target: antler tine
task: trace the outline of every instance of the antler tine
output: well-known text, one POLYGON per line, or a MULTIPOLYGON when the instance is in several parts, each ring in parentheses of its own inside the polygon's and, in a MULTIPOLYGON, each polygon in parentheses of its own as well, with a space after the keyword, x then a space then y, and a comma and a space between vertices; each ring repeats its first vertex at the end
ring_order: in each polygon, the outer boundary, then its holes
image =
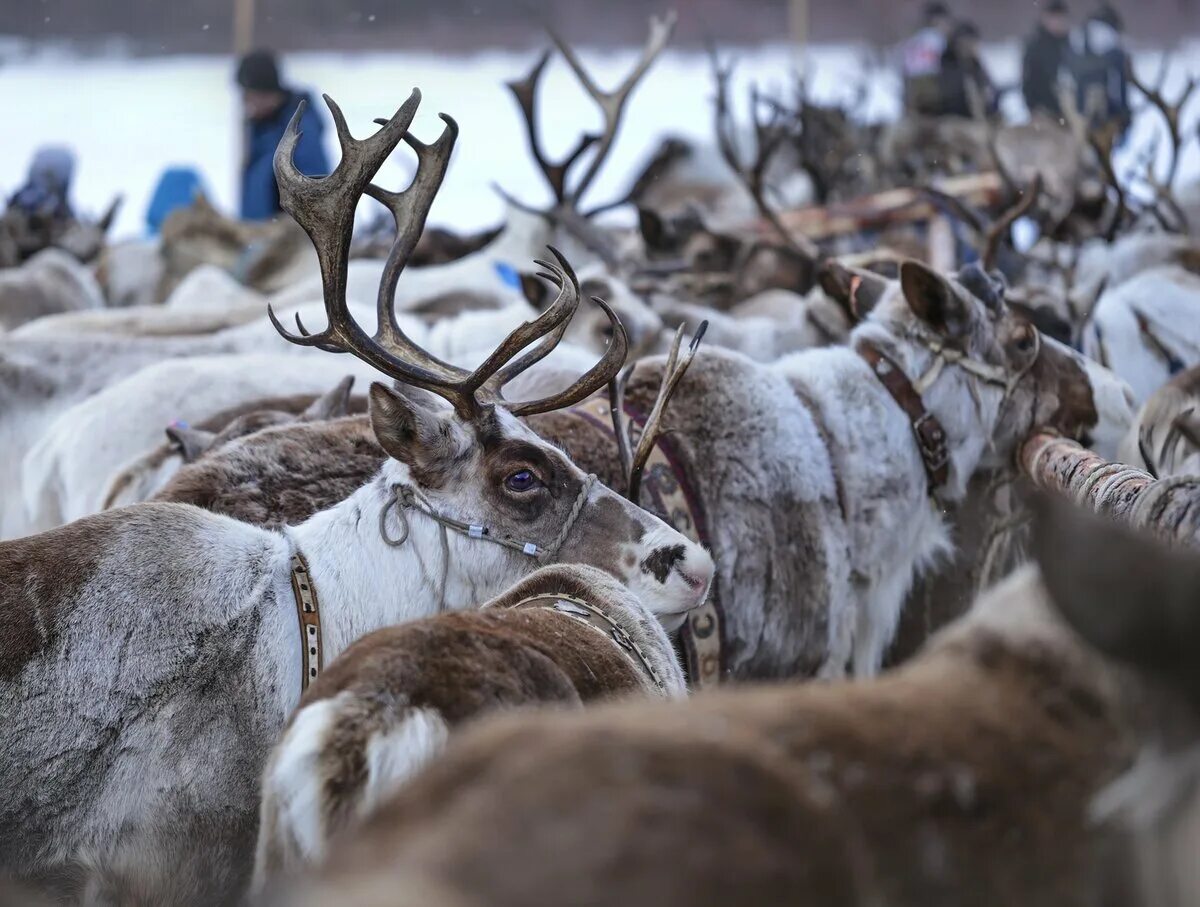
POLYGON ((1031 210, 1040 195, 1042 187, 1041 173, 1035 175, 1028 187, 1022 193, 1018 201, 1007 210, 1000 217, 987 231, 983 253, 981 257, 984 269, 990 271, 995 267, 1001 245, 1013 223, 1031 210))
MULTIPOLYGON (((603 113, 605 125, 603 134, 598 139, 599 145, 582 178, 566 195, 563 200, 576 206, 589 188, 606 160, 616 137, 630 95, 668 43, 678 19, 672 10, 663 18, 651 17, 648 39, 638 63, 614 90, 605 92, 598 86, 583 66, 573 48, 554 29, 548 29, 550 37, 587 94, 597 103, 603 113)), ((582 150, 573 155, 572 163, 582 150)))
POLYGON ((590 133, 585 133, 574 150, 558 163, 550 160, 543 149, 537 127, 537 104, 538 90, 544 70, 551 57, 551 50, 543 52, 525 78, 504 83, 517 101, 526 125, 526 133, 530 151, 550 188, 556 203, 561 205, 566 199, 566 177, 572 166, 600 137, 590 133))
POLYGON ((625 411, 625 393, 628 382, 637 363, 631 363, 610 380, 608 387, 610 411, 617 447, 622 476, 626 484, 626 496, 629 492, 628 485, 633 466, 633 451, 631 445, 631 421, 625 411))
POLYGON ((1095 130, 1089 130, 1086 136, 1088 143, 1095 154, 1105 180, 1116 194, 1116 206, 1110 222, 1104 233, 1105 241, 1111 243, 1114 239, 1129 208, 1125 189, 1117 175, 1112 160, 1112 153, 1115 136, 1110 130, 1108 134, 1102 134, 1095 130))
POLYGON ((371 179, 402 138, 416 113, 422 95, 415 88, 409 98, 383 128, 367 140, 357 140, 350 135, 340 108, 327 94, 323 97, 332 114, 342 149, 342 157, 332 174, 319 178, 306 176, 294 165, 293 154, 300 137, 299 125, 306 108, 305 100, 299 104, 275 152, 273 163, 282 208, 306 231, 316 250, 322 274, 323 294, 330 325, 320 334, 293 334, 284 329, 268 306, 268 314, 277 331, 290 342, 308 346, 337 346, 352 352, 351 339, 355 332, 365 338, 349 316, 346 297, 346 278, 355 207, 371 179))
POLYGON ((468 374, 424 350, 408 338, 400 328, 394 311, 395 293, 399 279, 421 236, 431 207, 445 175, 459 132, 457 121, 445 114, 438 114, 446 126, 434 144, 425 144, 407 132, 403 139, 416 153, 418 160, 417 170, 409 186, 400 192, 391 192, 369 183, 364 192, 385 206, 392 213, 396 227, 396 236, 385 264, 377 295, 377 329, 374 340, 396 354, 418 363, 433 372, 439 372, 449 379, 461 380, 468 374))
POLYGON ((387 194, 370 183, 388 156, 403 139, 420 103, 421 93, 415 88, 407 101, 376 133, 362 141, 351 136, 339 106, 325 95, 342 147, 342 157, 332 173, 322 179, 305 176, 295 167, 292 156, 299 137, 299 123, 305 107, 298 107, 277 149, 274 164, 282 207, 306 230, 315 247, 321 268, 324 302, 329 324, 323 332, 309 335, 300 324, 300 335, 285 330, 269 306, 268 314, 277 331, 289 341, 300 345, 347 351, 397 381, 428 390, 448 400, 462 417, 469 417, 479 410, 471 388, 463 386, 468 373, 443 364, 403 338, 389 310, 373 338, 351 316, 345 291, 356 204, 366 191, 389 206, 397 217, 398 239, 387 267, 399 274, 407 242, 415 242, 444 171, 443 153, 448 159, 451 142, 444 134, 428 157, 440 163, 428 170, 419 167, 411 192, 417 201, 412 210, 401 213, 399 199, 409 199, 408 193, 387 194), (399 355, 380 340, 392 340, 405 355, 399 355))
POLYGON ((755 142, 752 163, 746 164, 738 147, 729 96, 729 89, 734 63, 722 66, 716 46, 710 42, 709 56, 715 84, 714 105, 714 127, 718 149, 726 163, 750 196, 759 214, 790 249, 808 257, 818 258, 819 250, 807 238, 795 236, 785 225, 766 199, 765 176, 771 160, 786 138, 782 130, 775 130, 775 135, 768 136, 770 125, 760 119, 758 109, 760 101, 757 86, 750 87, 751 112, 755 142))
MULTIPOLYGON (((504 365, 488 383, 499 397, 502 387, 520 374, 547 356, 561 341, 572 320, 566 317, 560 324, 544 337, 529 351, 504 365)), ((564 289, 563 275, 557 272, 549 263, 538 260, 534 262, 547 270, 538 272, 537 276, 546 279, 559 288, 561 294, 564 289)))
MULTIPOLYGON (((463 388, 471 392, 485 387, 499 397, 502 385, 496 380, 503 367, 536 340, 552 341, 547 348, 542 344, 529 356, 519 359, 527 367, 547 355, 565 332, 565 328, 577 309, 580 301, 580 289, 577 277, 569 263, 556 248, 549 246, 549 250, 556 260, 555 264, 539 260, 535 263, 552 272, 554 281, 561 289, 553 303, 535 319, 521 324, 510 333, 483 363, 472 372, 463 384, 463 388)), ((517 372, 507 372, 512 377, 517 372)))
POLYGON ((679 356, 684 330, 683 324, 678 328, 671 347, 657 397, 643 428, 635 452, 632 457, 628 483, 628 498, 635 504, 639 503, 642 474, 646 463, 661 432, 663 415, 676 389, 694 358, 708 326, 708 322, 703 320, 683 357, 679 356))
POLYGON ((543 399, 516 404, 507 406, 513 414, 520 416, 536 414, 571 406, 585 399, 608 383, 620 371, 628 355, 628 336, 618 317, 606 303, 597 297, 592 297, 592 301, 601 307, 608 318, 613 329, 613 334, 605 353, 597 363, 570 386, 559 393, 543 399))
POLYGON ((1145 85, 1138 77, 1132 65, 1128 67, 1128 79, 1163 116, 1167 126, 1172 148, 1171 159, 1166 176, 1161 184, 1169 192, 1177 173, 1181 146, 1183 141, 1180 125, 1181 113, 1197 86, 1197 80, 1193 77, 1189 77, 1176 103, 1169 103, 1162 93, 1162 82, 1165 78, 1165 57, 1164 68, 1157 87, 1151 88, 1145 85))

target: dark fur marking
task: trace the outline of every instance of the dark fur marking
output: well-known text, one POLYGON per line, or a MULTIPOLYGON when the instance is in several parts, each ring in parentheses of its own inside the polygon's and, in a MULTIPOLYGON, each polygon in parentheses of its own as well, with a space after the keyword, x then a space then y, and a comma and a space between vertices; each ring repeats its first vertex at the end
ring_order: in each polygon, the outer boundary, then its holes
POLYGON ((686 550, 682 544, 657 549, 644 559, 641 564, 642 572, 652 574, 659 583, 665 583, 673 568, 685 558, 686 550))

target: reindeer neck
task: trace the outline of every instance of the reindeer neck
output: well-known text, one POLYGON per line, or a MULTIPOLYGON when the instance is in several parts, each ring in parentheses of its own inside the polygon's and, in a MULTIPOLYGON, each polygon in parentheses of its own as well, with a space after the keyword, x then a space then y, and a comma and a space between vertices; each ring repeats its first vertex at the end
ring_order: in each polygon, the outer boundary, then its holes
MULTIPOLYGON (((950 460, 949 478, 938 497, 947 501, 959 501, 965 496, 968 482, 979 466, 991 435, 998 404, 998 391, 955 365, 945 364, 933 384, 920 394, 923 407, 940 422, 946 434, 950 460)), ((850 345, 862 339, 873 344, 895 362, 913 385, 935 364, 935 353, 919 342, 903 337, 900 332, 880 323, 868 322, 855 331, 850 345)))
MULTIPOLYGON (((382 627, 437 613, 440 604, 445 560, 437 527, 429 519, 409 519, 409 535, 403 546, 388 545, 381 532, 381 516, 388 503, 396 477, 389 472, 390 462, 372 481, 345 500, 312 516, 305 523, 284 529, 308 564, 320 605, 326 663, 357 638, 382 627)), ((399 534, 394 518, 390 525, 392 534, 399 534)))

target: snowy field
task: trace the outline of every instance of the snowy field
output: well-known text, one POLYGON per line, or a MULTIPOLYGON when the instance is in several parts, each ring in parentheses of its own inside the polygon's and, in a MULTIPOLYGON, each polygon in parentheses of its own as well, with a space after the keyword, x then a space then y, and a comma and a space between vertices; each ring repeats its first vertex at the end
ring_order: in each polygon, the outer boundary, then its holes
MULTIPOLYGON (((116 231, 118 237, 140 234, 150 190, 164 166, 189 163, 202 171, 216 204, 234 210, 240 129, 229 57, 112 58, 76 59, 47 54, 0 61, 0 94, 6 101, 0 140, 0 192, 7 196, 17 185, 36 146, 50 142, 71 144, 80 156, 74 196, 82 211, 98 212, 117 191, 126 197, 116 231)), ((528 155, 519 114, 502 82, 525 75, 535 53, 503 53, 454 58, 422 54, 295 54, 287 60, 285 76, 292 84, 331 94, 344 108, 352 129, 365 135, 375 117, 390 115, 416 85, 425 97, 413 129, 418 136, 431 141, 439 131, 438 111, 452 114, 462 127, 455 158, 431 217, 432 222, 472 229, 497 222, 502 211, 493 183, 528 202, 541 203, 545 191, 528 155)), ((590 199, 603 202, 621 191, 661 136, 673 134, 709 141, 711 77, 703 54, 666 53, 633 97, 621 138, 590 199)), ((864 73, 862 49, 840 46, 811 48, 802 61, 788 47, 773 46, 739 51, 738 81, 783 87, 798 64, 809 74, 810 91, 819 99, 850 100, 864 79, 870 82, 867 116, 893 118, 898 109, 898 80, 889 72, 864 73)), ((600 117, 559 60, 550 69, 542 98, 546 142, 553 153, 567 149, 582 130, 596 127, 600 117)), ((582 53, 601 85, 614 85, 636 58, 633 52, 582 53)), ((990 47, 986 56, 998 84, 1015 83, 1019 73, 1019 48, 1014 44, 990 47)), ((1175 51, 1168 98, 1190 69, 1200 74, 1200 43, 1175 51)), ((1187 119, 1194 123, 1183 176, 1191 180, 1200 170, 1193 110, 1187 119)), ((380 183, 400 187, 410 164, 402 159, 385 167, 380 183)), ((1138 70, 1149 80, 1157 71, 1159 54, 1138 54, 1138 70)), ((1160 122, 1147 115, 1129 147, 1136 147, 1160 122)), ((1022 113, 1019 98, 1009 96, 1015 117, 1022 113)), ((337 146, 330 128, 327 138, 331 151, 337 146)))

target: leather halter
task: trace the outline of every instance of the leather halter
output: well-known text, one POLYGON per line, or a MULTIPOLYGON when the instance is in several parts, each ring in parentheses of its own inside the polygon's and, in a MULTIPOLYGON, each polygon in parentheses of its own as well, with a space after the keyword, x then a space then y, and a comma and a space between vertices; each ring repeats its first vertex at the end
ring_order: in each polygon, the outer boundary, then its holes
POLYGON ((304 556, 297 552, 291 557, 291 583, 296 605, 302 647, 301 672, 302 678, 301 689, 303 693, 323 669, 323 647, 318 598, 304 556))
MULTIPOLYGON (((693 542, 710 548, 708 528, 702 503, 689 481, 683 463, 669 437, 660 436, 652 450, 644 471, 641 500, 655 504, 644 508, 658 515, 669 525, 693 542)), ((688 613, 687 619, 679 635, 689 685, 694 689, 710 688, 720 683, 723 675, 723 614, 716 579, 706 602, 688 613)), ((585 402, 567 411, 613 438, 613 427, 608 401, 596 398, 585 402)), ((626 402, 626 413, 636 425, 643 425, 646 417, 626 402)))
POLYGON ((879 348, 867 341, 859 341, 855 348, 857 353, 864 359, 876 377, 908 418, 926 472, 929 493, 932 494, 947 482, 949 474, 949 452, 946 433, 940 421, 926 409, 919 393, 897 364, 879 348))
POLYGON ((520 610, 535 609, 561 614, 587 625, 617 645, 625 654, 651 681, 662 692, 666 691, 665 683, 644 653, 627 631, 601 610, 581 599, 561 593, 541 593, 521 600, 503 610, 520 610))

